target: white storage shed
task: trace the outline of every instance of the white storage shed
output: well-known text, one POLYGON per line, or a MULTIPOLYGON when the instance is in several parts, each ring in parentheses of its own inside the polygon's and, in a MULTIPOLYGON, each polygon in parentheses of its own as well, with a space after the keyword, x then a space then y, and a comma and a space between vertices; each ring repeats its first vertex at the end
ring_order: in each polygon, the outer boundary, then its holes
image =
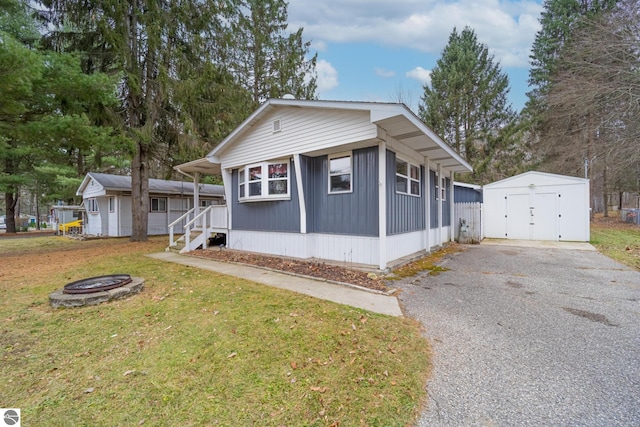
POLYGON ((590 241, 589 180, 580 178, 532 171, 486 185, 483 189, 485 216, 485 238, 560 241, 590 241))

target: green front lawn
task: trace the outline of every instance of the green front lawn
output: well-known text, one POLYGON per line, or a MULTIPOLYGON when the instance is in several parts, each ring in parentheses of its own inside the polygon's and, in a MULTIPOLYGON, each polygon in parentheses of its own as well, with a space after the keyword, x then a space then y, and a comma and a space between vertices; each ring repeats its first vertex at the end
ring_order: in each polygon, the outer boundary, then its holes
POLYGON ((430 364, 428 346, 416 320, 388 317, 209 272, 150 259, 143 254, 164 250, 166 237, 144 244, 118 240, 75 242, 61 237, 0 241, 0 338, 0 407, 20 407, 24 426, 78 425, 141 425, 302 426, 403 426, 413 423, 425 397, 425 386, 430 364), (54 309, 49 306, 48 294, 66 283, 80 278, 113 273, 126 273, 146 279, 144 292, 129 299, 80 309, 54 309))

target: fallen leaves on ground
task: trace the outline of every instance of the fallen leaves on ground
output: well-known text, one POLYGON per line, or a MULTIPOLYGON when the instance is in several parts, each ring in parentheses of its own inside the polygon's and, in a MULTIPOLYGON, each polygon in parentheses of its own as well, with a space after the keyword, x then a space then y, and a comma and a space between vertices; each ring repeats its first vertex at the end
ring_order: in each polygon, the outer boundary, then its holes
POLYGON ((388 289, 383 280, 376 276, 366 272, 324 263, 299 260, 295 259, 261 255, 254 253, 250 253, 227 249, 208 249, 189 252, 189 255, 208 258, 219 261, 246 264, 291 273, 320 278, 337 282, 355 285, 378 291, 387 291, 388 289))

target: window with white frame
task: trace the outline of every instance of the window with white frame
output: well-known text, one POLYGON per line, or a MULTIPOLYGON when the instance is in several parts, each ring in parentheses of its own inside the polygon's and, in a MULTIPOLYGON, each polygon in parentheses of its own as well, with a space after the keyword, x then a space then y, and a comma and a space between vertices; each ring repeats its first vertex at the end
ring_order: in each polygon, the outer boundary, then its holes
POLYGON ((420 196, 420 167, 412 164, 399 158, 396 158, 396 192, 416 196, 420 196))
POLYGON ((87 211, 90 213, 97 213, 99 212, 98 203, 96 199, 97 198, 91 198, 87 200, 87 211))
POLYGON ((442 201, 446 201, 446 178, 442 177, 440 179, 436 173, 435 180, 436 181, 435 196, 436 200, 442 199, 442 201))
POLYGON ((165 198, 150 198, 150 212, 166 212, 166 207, 167 199, 165 198))
POLYGON ((113 213, 115 209, 115 198, 113 197, 109 197, 108 200, 108 209, 110 213, 113 213))
POLYGON ((276 160, 278 161, 266 162, 247 166, 238 170, 239 196, 239 200, 243 201, 265 199, 290 199, 290 164, 288 160, 276 160))
POLYGON ((352 155, 350 151, 346 153, 342 153, 328 156, 329 169, 328 178, 329 194, 352 192, 352 155))

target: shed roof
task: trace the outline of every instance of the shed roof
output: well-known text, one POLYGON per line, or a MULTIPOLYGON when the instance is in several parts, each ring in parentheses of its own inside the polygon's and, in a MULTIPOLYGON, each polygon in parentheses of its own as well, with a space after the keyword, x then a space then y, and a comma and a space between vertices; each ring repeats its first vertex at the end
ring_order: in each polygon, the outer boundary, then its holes
MULTIPOLYGON (((131 176, 124 176, 91 172, 87 174, 76 193, 78 195, 82 195, 87 186, 92 179, 99 184, 107 191, 131 191, 131 176)), ((149 192, 155 194, 182 195, 193 195, 194 187, 192 182, 153 179, 149 179, 149 192)), ((224 197, 224 189, 222 185, 204 184, 199 184, 200 188, 199 193, 201 196, 224 197)))
POLYGON ((590 183, 588 179, 570 176, 549 173, 534 171, 527 172, 485 185, 482 187, 485 189, 520 186, 538 185, 586 184, 590 183))

